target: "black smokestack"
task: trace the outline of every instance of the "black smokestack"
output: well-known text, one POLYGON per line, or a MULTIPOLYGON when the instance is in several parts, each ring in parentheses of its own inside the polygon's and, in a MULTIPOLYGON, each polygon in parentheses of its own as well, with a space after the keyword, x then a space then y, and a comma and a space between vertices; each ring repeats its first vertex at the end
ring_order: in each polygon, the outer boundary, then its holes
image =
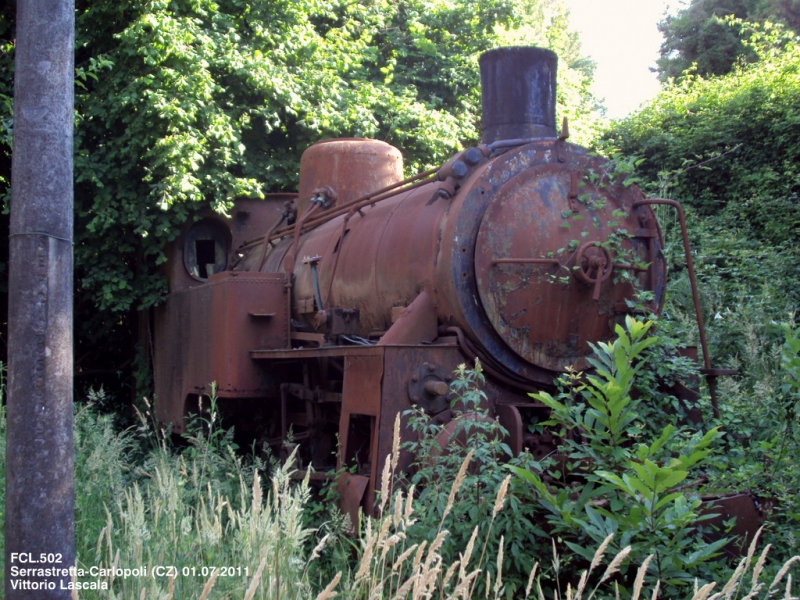
POLYGON ((498 140, 541 137, 556 137, 555 120, 555 104, 557 55, 550 50, 533 47, 509 47, 488 51, 480 57, 482 92, 482 142, 488 144, 498 140))

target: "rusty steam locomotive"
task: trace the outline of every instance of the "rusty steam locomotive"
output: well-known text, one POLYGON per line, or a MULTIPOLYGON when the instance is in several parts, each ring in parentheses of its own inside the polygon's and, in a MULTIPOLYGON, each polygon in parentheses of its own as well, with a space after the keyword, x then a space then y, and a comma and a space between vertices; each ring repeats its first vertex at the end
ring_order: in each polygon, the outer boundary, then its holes
POLYGON ((480 58, 483 103, 482 144, 457 153, 442 168, 403 180, 401 152, 383 141, 335 138, 308 147, 301 160, 299 193, 236 202, 229 219, 212 213, 188 225, 168 251, 169 297, 155 315, 155 374, 157 417, 183 432, 187 415, 215 381, 220 407, 240 432, 250 431, 278 450, 288 439, 299 446, 301 468, 313 467, 316 478, 333 466, 351 465, 346 502, 370 509, 385 456, 390 452, 395 416, 417 405, 442 424, 451 419, 448 398, 453 370, 467 359, 479 358, 486 374, 490 413, 508 429, 510 447, 517 453, 526 448, 539 455, 552 451, 552 441, 529 432, 527 425, 548 413, 526 393, 547 388, 569 366, 583 370, 592 342, 608 340, 630 309, 635 290, 650 291, 650 309, 658 313, 664 297, 666 272, 662 235, 651 207, 640 190, 604 176, 608 163, 567 140, 566 124, 557 132, 555 120, 556 54, 539 48, 506 48, 488 52, 480 58))

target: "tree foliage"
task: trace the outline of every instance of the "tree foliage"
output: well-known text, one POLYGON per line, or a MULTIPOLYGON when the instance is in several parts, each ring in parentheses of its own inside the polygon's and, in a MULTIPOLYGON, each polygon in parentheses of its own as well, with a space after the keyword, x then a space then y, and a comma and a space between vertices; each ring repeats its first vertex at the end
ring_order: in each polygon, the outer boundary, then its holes
POLYGON ((796 0, 691 0, 688 6, 665 18, 658 26, 664 38, 657 63, 659 78, 665 82, 670 78, 679 78, 688 69, 702 76, 728 74, 737 62, 755 60, 758 56, 749 49, 745 41, 749 32, 740 21, 760 23, 770 22, 783 24, 795 31, 800 31, 800 2, 796 0))
MULTIPOLYGON (((476 2, 432 0, 345 2, 341 0, 204 0, 76 1, 75 251, 79 340, 89 344, 121 334, 128 346, 136 312, 159 303, 167 290, 157 266, 164 261, 163 247, 176 236, 182 224, 207 205, 224 212, 236 197, 295 189, 300 155, 309 144, 326 137, 374 137, 401 147, 409 173, 441 162, 461 146, 478 138, 480 99, 477 56, 497 45, 532 41, 569 54, 558 70, 563 87, 560 110, 574 122, 591 122, 592 97, 587 93, 593 66, 580 57, 577 38, 566 31, 566 12, 557 0, 480 0, 476 2)), ((13 48, 13 10, 0 11, 0 62, 0 195, 7 192, 10 149, 13 48)))
MULTIPOLYGON (((796 351, 789 337, 796 338, 795 329, 778 327, 800 304, 800 272, 797 241, 800 230, 800 162, 800 114, 796 100, 800 91, 800 46, 796 39, 773 27, 750 27, 748 42, 757 61, 736 66, 728 75, 704 78, 694 74, 666 86, 658 97, 638 113, 614 125, 605 141, 629 156, 642 156, 639 172, 650 195, 675 198, 683 203, 689 215, 689 233, 700 290, 712 366, 738 369, 738 376, 718 378, 720 422, 725 433, 722 467, 709 472, 710 481, 728 489, 749 489, 763 498, 777 499, 771 516, 773 547, 788 557, 797 553, 798 504, 797 493, 800 470, 787 456, 796 456, 800 424, 785 370, 793 363, 786 355, 796 351)), ((669 294, 659 329, 683 334, 688 342, 697 342, 696 325, 679 233, 671 216, 661 212, 659 220, 667 238, 666 251, 671 270, 669 294)))
POLYGON ((616 125, 605 139, 624 153, 644 158, 639 170, 655 193, 667 193, 687 204, 702 215, 718 217, 752 243, 766 243, 777 248, 794 243, 800 231, 800 170, 800 112, 796 100, 800 91, 800 45, 775 29, 755 29, 751 48, 759 57, 759 62, 739 67, 727 76, 707 78, 693 76, 667 86, 658 97, 638 113, 616 125))

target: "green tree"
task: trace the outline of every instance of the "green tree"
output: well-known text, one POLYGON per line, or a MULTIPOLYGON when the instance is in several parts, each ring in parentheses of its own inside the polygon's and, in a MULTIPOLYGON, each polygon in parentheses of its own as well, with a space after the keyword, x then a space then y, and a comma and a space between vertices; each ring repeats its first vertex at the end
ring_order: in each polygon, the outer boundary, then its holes
POLYGON ((668 86, 647 106, 638 113, 619 123, 605 137, 606 141, 626 154, 643 157, 639 172, 655 194, 668 194, 679 199, 701 215, 718 218, 753 243, 765 243, 775 248, 788 246, 797 238, 800 221, 800 206, 797 201, 800 185, 797 166, 800 155, 800 116, 796 101, 800 88, 800 46, 778 29, 754 29, 752 49, 759 62, 739 67, 724 77, 704 78, 693 76, 668 86))
POLYGON ((659 29, 664 37, 657 63, 659 78, 665 82, 670 78, 680 78, 687 68, 702 76, 727 74, 740 61, 753 61, 758 57, 744 42, 749 32, 740 21, 782 23, 796 31, 800 31, 800 3, 795 0, 692 0, 688 6, 679 10, 673 15, 668 15, 659 24, 659 29), (732 16, 739 21, 728 19, 732 16))
MULTIPOLYGON (((797 454, 798 421, 786 372, 791 370, 791 361, 785 358, 791 342, 782 348, 784 330, 776 325, 796 311, 800 298, 800 272, 797 241, 800 230, 800 175, 797 167, 800 156, 800 116, 796 100, 800 91, 800 46, 777 28, 753 27, 749 41, 758 61, 736 67, 728 75, 705 78, 693 75, 668 86, 645 109, 614 125, 605 140, 629 156, 642 156, 639 173, 650 195, 675 198, 683 203, 689 215, 689 232, 700 289, 710 353, 714 366, 738 368, 738 376, 717 379, 723 438, 724 467, 709 472, 710 481, 730 489, 749 489, 765 498, 781 498, 770 518, 773 525, 773 547, 786 557, 797 553, 796 536, 781 533, 798 531, 798 469, 784 459, 797 454)), ((696 344, 694 315, 680 240, 672 215, 659 214, 671 273, 669 295, 658 329, 681 333, 696 344)), ((707 398, 699 405, 708 414, 707 398)))

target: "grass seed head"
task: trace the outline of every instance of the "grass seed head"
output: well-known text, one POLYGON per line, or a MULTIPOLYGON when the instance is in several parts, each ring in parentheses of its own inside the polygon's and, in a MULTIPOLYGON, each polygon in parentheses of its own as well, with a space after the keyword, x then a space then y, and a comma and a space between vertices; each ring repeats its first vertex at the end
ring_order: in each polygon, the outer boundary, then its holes
POLYGON ((660 590, 660 586, 661 584, 660 580, 658 581, 657 581, 651 597, 651 600, 657 600, 658 594, 660 590))
MULTIPOLYGON (((214 569, 213 572, 207 581, 198 600, 207 600, 215 584, 216 580, 219 575, 220 571, 219 569, 214 569)), ((263 559, 258 571, 250 587, 254 591, 250 595, 250 588, 245 596, 245 600, 251 600, 257 586, 260 581, 261 572, 265 563, 266 559, 263 559)))
POLYGON ((257 471, 254 476, 252 492, 252 511, 254 515, 258 515, 260 513, 262 502, 262 492, 259 473, 258 475, 257 471))
POLYGON ((337 586, 340 580, 342 575, 342 571, 339 571, 331 582, 320 593, 316 598, 316 600, 329 600, 335 597, 337 593, 333 591, 337 586))
POLYGON ((403 504, 403 498, 402 491, 399 489, 395 496, 394 501, 394 512, 393 525, 396 531, 399 526, 402 518, 403 504))
POLYGON ((607 536, 601 544, 596 551, 590 564, 589 571, 590 572, 599 565, 601 561, 606 549, 610 543, 613 538, 613 533, 607 536))
POLYGON ((691 600, 706 600, 709 596, 711 592, 716 585, 716 582, 712 582, 705 585, 695 592, 691 600))
POLYGON ((391 468, 391 456, 387 456, 385 462, 382 474, 381 485, 381 496, 379 513, 383 516, 386 503, 391 492, 390 488, 391 468))
POLYGON ((393 434, 391 468, 393 473, 396 472, 400 451, 400 413, 398 412, 395 419, 393 434))
POLYGON ((526 600, 529 596, 532 588, 533 583, 535 579, 539 564, 540 563, 536 562, 531 570, 527 584, 525 590, 525 596, 526 600))
POLYGON ((771 547, 771 544, 768 544, 764 549, 757 562, 754 569, 751 582, 754 587, 758 581, 764 566, 767 555, 771 547))
POLYGON ((392 567, 392 573, 399 572, 403 564, 412 553, 417 549, 417 545, 415 544, 409 548, 404 551, 396 560, 392 567))
POLYGON ((654 556, 655 555, 650 554, 645 560, 639 568, 634 582, 634 588, 633 593, 632 600, 637 600, 640 596, 643 586, 644 578, 648 569, 650 563, 654 556))
POLYGON ((770 597, 773 593, 773 590, 786 574, 789 570, 792 564, 800 561, 800 555, 798 555, 793 557, 783 565, 783 566, 776 575, 772 583, 769 588, 769 593, 770 597))
POLYGON ((502 534, 501 536, 498 548, 497 567, 497 575, 494 587, 495 597, 499 597, 498 596, 502 589, 502 574, 504 554, 504 537, 502 534))
POLYGON ((460 467, 450 492, 445 510, 442 517, 442 522, 446 517, 452 508, 456 495, 465 477, 468 468, 471 462, 474 451, 471 448, 460 467))
POLYGON ((730 599, 735 591, 738 587, 740 578, 749 564, 749 559, 746 557, 742 559, 731 577, 722 589, 721 593, 726 599, 730 599))
POLYGON ((626 546, 614 557, 601 578, 601 582, 608 580, 612 576, 619 571, 619 567, 632 550, 631 546, 626 546))
POLYGON ((443 591, 447 589, 449 583, 455 573, 456 569, 460 566, 460 561, 456 560, 448 569, 445 574, 441 587, 443 591))
POLYGON ((474 529, 466 548, 461 558, 461 563, 460 578, 463 579, 466 575, 466 570, 468 566, 474 547, 478 532, 478 528, 477 525, 474 529))
POLYGON ((511 477, 509 474, 503 481, 499 489, 493 509, 493 513, 492 515, 493 519, 502 508, 504 501, 508 488, 511 477))

